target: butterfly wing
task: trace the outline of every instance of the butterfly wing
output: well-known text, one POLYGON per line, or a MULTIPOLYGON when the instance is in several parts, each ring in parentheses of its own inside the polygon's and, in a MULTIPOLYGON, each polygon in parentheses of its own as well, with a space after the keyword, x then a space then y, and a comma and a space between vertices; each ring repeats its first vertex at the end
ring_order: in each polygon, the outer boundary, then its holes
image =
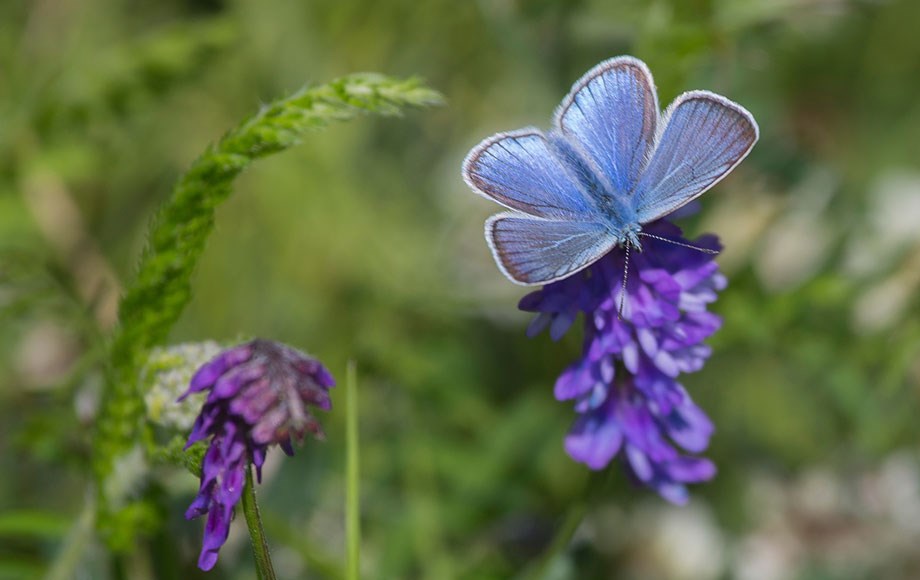
POLYGON ((605 254, 615 243, 596 204, 585 191, 586 183, 579 167, 575 166, 566 151, 535 128, 516 132, 499 134, 483 142, 471 151, 463 165, 464 179, 475 191, 515 211, 494 215, 486 221, 486 237, 499 268, 511 281, 526 285, 545 284, 565 277, 589 265, 605 254))
POLYGON ((476 192, 509 208, 537 217, 561 220, 577 220, 595 218, 599 212, 579 184, 577 178, 555 152, 543 133, 535 129, 525 129, 515 132, 498 134, 484 141, 472 150, 463 163, 463 176, 468 185, 476 192))
POLYGON ((658 122, 658 102, 651 73, 643 62, 631 57, 618 57, 601 63, 587 73, 578 81, 556 111, 555 125, 596 169, 610 192, 625 196, 634 189, 652 146, 658 122))
POLYGON ((693 91, 679 96, 663 115, 661 131, 650 159, 632 196, 632 202, 640 223, 646 223, 667 215, 702 194, 723 178, 744 159, 758 139, 759 129, 752 115, 741 106, 721 96, 705 91, 693 91))
POLYGON ((587 267, 611 250, 617 241, 603 223, 583 221, 560 221, 529 217, 515 212, 506 212, 490 217, 486 222, 485 233, 488 244, 501 271, 511 280, 521 285, 536 285, 549 283, 566 277, 587 267))

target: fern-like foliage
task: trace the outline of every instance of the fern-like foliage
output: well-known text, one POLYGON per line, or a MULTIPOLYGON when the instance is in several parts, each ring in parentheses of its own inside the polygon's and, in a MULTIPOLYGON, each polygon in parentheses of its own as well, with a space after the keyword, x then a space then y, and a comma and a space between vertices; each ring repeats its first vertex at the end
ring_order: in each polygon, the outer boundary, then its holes
POLYGON ((304 89, 291 96, 264 107, 207 150, 179 180, 169 201, 161 208, 151 224, 148 243, 140 261, 136 276, 120 303, 120 321, 111 343, 106 385, 93 446, 94 467, 100 498, 100 527, 112 548, 129 548, 137 532, 156 523, 154 508, 130 497, 136 492, 126 471, 133 463, 124 464, 125 458, 133 458, 142 441, 149 440, 149 432, 143 421, 143 399, 136 379, 150 348, 162 344, 191 297, 190 279, 214 224, 215 208, 229 196, 233 179, 253 161, 296 145, 308 131, 326 126, 331 121, 345 121, 366 113, 396 115, 404 108, 440 104, 441 96, 415 79, 399 80, 372 74, 351 75, 317 87, 304 89), (112 481, 129 483, 113 486, 112 481))

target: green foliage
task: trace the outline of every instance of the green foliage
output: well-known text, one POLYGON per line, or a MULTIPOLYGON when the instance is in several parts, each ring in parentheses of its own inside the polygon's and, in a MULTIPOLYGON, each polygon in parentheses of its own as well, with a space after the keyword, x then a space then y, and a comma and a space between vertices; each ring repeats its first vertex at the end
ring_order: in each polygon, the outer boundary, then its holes
MULTIPOLYGON (((181 516, 194 493, 201 446, 182 453, 183 438, 161 428, 144 440, 135 377, 128 375, 151 345, 264 335, 294 344, 324 360, 341 383, 349 359, 361 368, 361 566, 367 578, 508 578, 536 571, 553 578, 672 577, 687 545, 717 569, 709 575, 684 570, 684 578, 740 577, 751 545, 778 550, 788 578, 911 578, 920 576, 911 506, 917 488, 920 388, 920 289, 916 226, 920 130, 920 4, 911 0, 662 0, 615 2, 596 0, 274 2, 205 0, 36 2, 0 2, 0 448, 0 514, 50 514, 74 524, 66 537, 15 526, 0 538, 0 578, 250 578, 249 547, 228 543, 217 568, 202 576, 193 567, 201 529, 181 516), (717 425, 710 454, 720 469, 715 481, 694 488, 691 507, 674 513, 613 469, 597 495, 585 500, 594 478, 565 455, 561 441, 574 413, 551 397, 554 378, 580 352, 580 337, 525 339, 526 318, 514 309, 523 291, 500 277, 482 240, 482 220, 496 208, 470 194, 458 174, 468 148, 495 131, 548 124, 552 110, 577 77, 601 59, 631 53, 651 65, 663 105, 684 89, 713 89, 745 105, 758 118, 763 138, 735 173, 702 198, 702 211, 685 226, 690 234, 713 231, 727 244, 720 261, 730 283, 714 307, 724 319, 707 366, 687 379, 687 390, 717 425), (192 279, 194 293, 170 331, 188 281, 155 298, 163 315, 133 319, 161 329, 117 338, 96 316, 106 292, 80 292, 80 278, 106 264, 121 294, 142 276, 137 256, 156 243, 147 226, 171 188, 205 146, 265 102, 295 87, 359 69, 422 76, 447 94, 450 106, 394 123, 371 118, 317 134, 295 149, 254 164, 232 182, 235 193, 218 207, 192 279), (85 511, 96 476, 113 465, 95 461, 97 421, 119 431, 119 450, 142 452, 120 483, 159 531, 119 559, 98 542, 85 511), (43 229, 41 220, 62 216, 62 207, 35 207, 34 187, 55 187, 82 219, 43 229), (720 552, 705 552, 702 532, 673 547, 700 513, 716 528, 720 552), (557 541, 581 506, 588 515, 570 543, 557 541), (98 370, 120 341, 124 369, 98 370), (108 381, 104 418, 97 401, 108 381)), ((280 578, 343 578, 346 432, 344 389, 336 390, 333 411, 321 417, 328 439, 307 444, 259 486, 260 507, 280 578)), ((241 162, 231 154, 198 176, 222 179, 241 162)), ((185 269, 145 253, 161 273, 185 269)))
MULTIPOLYGON (((334 121, 346 121, 365 113, 396 115, 405 107, 434 105, 440 102, 440 96, 415 80, 395 80, 380 75, 362 74, 342 78, 317 87, 304 89, 289 97, 270 104, 232 130, 194 162, 177 184, 170 199, 157 214, 151 226, 148 244, 140 261, 136 278, 126 291, 119 308, 120 323, 112 340, 109 376, 95 435, 93 459, 100 489, 104 490, 117 461, 130 451, 139 437, 150 437, 141 433, 143 403, 136 381, 150 348, 163 343, 191 296, 190 279, 214 224, 214 211, 230 194, 233 180, 253 161, 298 144, 306 132, 321 128, 334 121)), ((122 503, 126 498, 109 498, 103 493, 100 499, 104 515, 99 524, 111 534, 112 545, 124 549, 130 548, 137 523, 128 521, 125 514, 134 514, 147 519, 148 512, 138 507, 116 508, 109 514, 113 502, 122 503)))
POLYGON ((8 512, 0 515, 0 537, 25 537, 48 538, 59 538, 67 529, 68 520, 59 514, 29 511, 27 512, 8 512))

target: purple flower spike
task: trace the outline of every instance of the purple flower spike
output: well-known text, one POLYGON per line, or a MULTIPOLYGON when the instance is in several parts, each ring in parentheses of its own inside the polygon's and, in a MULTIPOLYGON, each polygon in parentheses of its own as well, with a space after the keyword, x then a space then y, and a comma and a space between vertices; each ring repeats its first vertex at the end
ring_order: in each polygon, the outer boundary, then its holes
POLYGON ((311 406, 326 410, 332 409, 328 389, 336 385, 333 377, 320 362, 291 347, 268 340, 258 339, 222 352, 199 369, 181 400, 196 392, 211 390, 188 439, 187 447, 210 436, 209 446, 203 460, 199 492, 185 514, 188 520, 208 513, 198 567, 209 571, 217 562, 219 551, 226 540, 236 505, 241 497, 247 468, 254 464, 259 482, 268 447, 277 443, 287 455, 293 455, 292 438, 300 442, 308 432, 321 440, 324 436, 321 427, 310 411, 311 406))
POLYGON ((183 400, 190 394, 211 388, 218 379, 230 368, 247 360, 252 356, 252 352, 250 344, 244 344, 223 352, 201 367, 195 374, 192 379, 188 391, 179 398, 179 401, 183 400))
MULTIPOLYGON (((564 443, 570 457, 596 470, 603 469, 617 457, 633 480, 654 490, 671 503, 684 504, 689 497, 686 485, 711 479, 717 470, 710 460, 689 455, 704 452, 715 428, 707 416, 697 407, 677 379, 682 374, 700 370, 712 350, 702 342, 720 328, 721 318, 705 310, 727 283, 710 254, 678 244, 690 244, 675 225, 661 220, 643 227, 645 232, 677 243, 643 237, 643 251, 631 254, 622 318, 619 314, 625 257, 623 249, 618 247, 583 271, 524 296, 519 305, 520 309, 538 313, 527 332, 531 335, 548 327, 553 340, 559 340, 580 311, 585 317, 585 337, 582 357, 562 372, 554 387, 557 400, 574 400, 578 416, 564 443)), ((691 243, 698 247, 716 251, 722 248, 715 236, 704 236, 691 243)))

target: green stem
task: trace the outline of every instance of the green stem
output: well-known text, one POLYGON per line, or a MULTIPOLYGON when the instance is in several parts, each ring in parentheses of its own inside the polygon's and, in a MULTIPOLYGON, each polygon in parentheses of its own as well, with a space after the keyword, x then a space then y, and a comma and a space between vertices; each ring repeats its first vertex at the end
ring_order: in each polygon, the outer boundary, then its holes
POLYGON ((551 544, 536 562, 526 568, 519 578, 534 580, 542 580, 547 577, 553 563, 569 546, 578 528, 587 514, 590 507, 599 495, 606 487, 610 479, 610 470, 604 473, 592 475, 585 489, 581 495, 582 498, 571 505, 566 512, 563 520, 551 544))
POLYGON ((246 480, 242 496, 242 504, 246 522, 248 528, 256 566, 257 578, 261 580, 275 580, 276 578, 273 568, 269 550, 262 524, 256 499, 251 467, 247 466, 246 473, 246 480))
POLYGON ((344 568, 339 558, 328 553, 321 547, 314 543, 310 537, 304 533, 300 527, 291 524, 287 519, 276 514, 266 513, 263 520, 264 526, 275 542, 286 545, 298 553, 309 570, 315 572, 315 576, 329 580, 345 580, 344 568))
POLYGON ((358 411, 356 368, 354 361, 349 361, 347 368, 345 391, 346 401, 346 507, 346 580, 358 580, 360 575, 360 517, 359 474, 359 444, 358 411))
POLYGON ((66 537, 62 546, 45 575, 45 580, 64 580, 78 576, 77 572, 81 559, 85 557, 87 551, 90 547, 93 539, 92 533, 95 520, 95 503, 93 495, 89 493, 89 498, 85 503, 82 511, 66 537))

